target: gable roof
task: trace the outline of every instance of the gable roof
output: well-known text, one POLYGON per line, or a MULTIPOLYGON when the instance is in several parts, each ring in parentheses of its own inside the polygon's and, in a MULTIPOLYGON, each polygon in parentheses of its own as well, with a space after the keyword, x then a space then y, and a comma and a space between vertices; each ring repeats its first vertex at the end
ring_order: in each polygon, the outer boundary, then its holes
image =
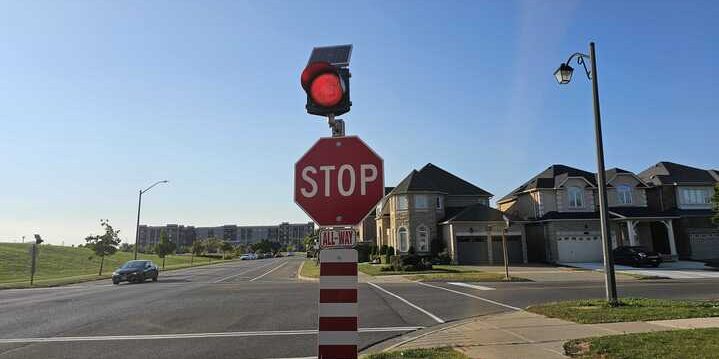
POLYGON ((631 176, 640 182, 635 187, 642 187, 646 188, 648 187, 644 180, 632 172, 619 168, 613 168, 606 171, 605 179, 608 187, 613 187, 610 183, 616 176, 622 174, 631 176))
POLYGON ((708 170, 688 166, 671 162, 663 161, 642 171, 639 175, 645 182, 657 185, 689 184, 703 184, 714 185, 717 181, 708 170))
POLYGON ((447 219, 442 223, 457 222, 493 221, 501 222, 504 221, 503 216, 507 216, 510 220, 515 220, 512 217, 496 209, 492 208, 480 203, 479 203, 463 208, 457 213, 447 219))
POLYGON ((452 174, 430 163, 418 170, 414 170, 397 185, 391 192, 395 194, 404 193, 415 191, 433 191, 445 193, 449 195, 469 195, 492 196, 492 194, 452 174))
POLYGON ((538 174, 505 196, 498 200, 498 202, 502 202, 514 198, 522 192, 533 189, 552 189, 557 187, 566 180, 571 177, 579 177, 584 179, 593 186, 596 186, 596 177, 594 173, 589 172, 568 166, 559 164, 554 164, 538 174))

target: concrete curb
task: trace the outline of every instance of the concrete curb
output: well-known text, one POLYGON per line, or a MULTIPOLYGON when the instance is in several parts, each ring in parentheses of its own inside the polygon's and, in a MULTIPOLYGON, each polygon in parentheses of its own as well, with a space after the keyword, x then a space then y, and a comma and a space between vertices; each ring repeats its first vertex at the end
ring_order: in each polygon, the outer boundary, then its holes
POLYGON ((305 261, 304 260, 300 266, 299 266, 297 274, 297 277, 299 280, 313 282, 319 282, 319 278, 315 278, 303 276, 301 273, 305 263, 305 261))

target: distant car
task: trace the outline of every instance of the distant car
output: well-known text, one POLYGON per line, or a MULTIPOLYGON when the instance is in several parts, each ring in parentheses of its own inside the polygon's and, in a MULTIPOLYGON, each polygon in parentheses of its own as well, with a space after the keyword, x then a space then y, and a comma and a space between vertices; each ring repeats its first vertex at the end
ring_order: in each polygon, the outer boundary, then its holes
POLYGON ((289 257, 290 256, 294 256, 294 253, 292 252, 287 252, 287 255, 285 255, 289 257))
POLYGON ((617 264, 623 264, 633 266, 647 266, 658 267, 662 262, 662 258, 658 253, 650 251, 644 247, 640 246, 621 246, 613 249, 614 262, 617 264))
POLYGON ((273 254, 271 253, 265 253, 263 256, 263 258, 273 258, 273 254))
POLYGON ((148 279, 152 279, 153 283, 158 280, 159 273, 159 269, 152 261, 146 260, 132 260, 125 263, 119 268, 113 272, 112 279, 113 284, 118 284, 123 281, 126 281, 134 283, 141 283, 148 279))
POLYGON ((284 256, 279 252, 278 252, 273 256, 276 258, 280 258, 284 256))
POLYGON ((255 254, 251 253, 246 253, 248 254, 242 254, 244 255, 240 256, 240 260, 252 260, 257 259, 257 256, 255 254))

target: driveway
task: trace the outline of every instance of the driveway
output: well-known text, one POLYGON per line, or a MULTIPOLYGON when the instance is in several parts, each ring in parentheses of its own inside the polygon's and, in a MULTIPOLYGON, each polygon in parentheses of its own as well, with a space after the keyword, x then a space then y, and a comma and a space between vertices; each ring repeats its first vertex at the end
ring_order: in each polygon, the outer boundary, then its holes
MULTIPOLYGON (((708 270, 704 263, 691 261, 677 261, 675 262, 667 262, 663 263, 657 268, 639 268, 621 265, 615 265, 615 271, 619 273, 634 274, 649 276, 655 276, 664 277, 672 279, 692 279, 715 278, 719 279, 719 271, 708 270)), ((587 263, 562 263, 562 265, 597 271, 603 270, 603 264, 596 262, 589 262, 587 263)))

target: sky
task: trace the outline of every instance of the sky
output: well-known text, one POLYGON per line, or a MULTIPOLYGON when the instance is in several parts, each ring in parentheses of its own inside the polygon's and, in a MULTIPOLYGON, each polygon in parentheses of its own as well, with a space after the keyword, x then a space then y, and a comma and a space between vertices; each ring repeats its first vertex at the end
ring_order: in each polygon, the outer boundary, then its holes
POLYGON ((716 169, 719 102, 716 98, 719 4, 714 2, 620 1, 284 1, 6 1, 0 2, 0 241, 12 242, 39 232, 50 244, 80 244, 87 235, 100 232, 99 219, 108 218, 125 241, 134 241, 138 191, 159 180, 170 180, 143 195, 142 223, 157 225, 176 223, 199 226, 276 224, 283 221, 304 222, 310 219, 293 203, 293 163, 320 137, 330 135, 324 118, 306 114, 299 76, 314 46, 352 43, 354 48, 350 67, 352 110, 344 116, 348 134, 360 136, 384 158, 386 186, 395 185, 411 171, 431 162, 493 193, 495 201, 549 165, 560 163, 592 171, 596 169, 591 88, 578 65, 571 85, 558 86, 552 72, 574 52, 588 52, 588 42, 596 41, 606 164, 638 172, 661 160, 716 169))

